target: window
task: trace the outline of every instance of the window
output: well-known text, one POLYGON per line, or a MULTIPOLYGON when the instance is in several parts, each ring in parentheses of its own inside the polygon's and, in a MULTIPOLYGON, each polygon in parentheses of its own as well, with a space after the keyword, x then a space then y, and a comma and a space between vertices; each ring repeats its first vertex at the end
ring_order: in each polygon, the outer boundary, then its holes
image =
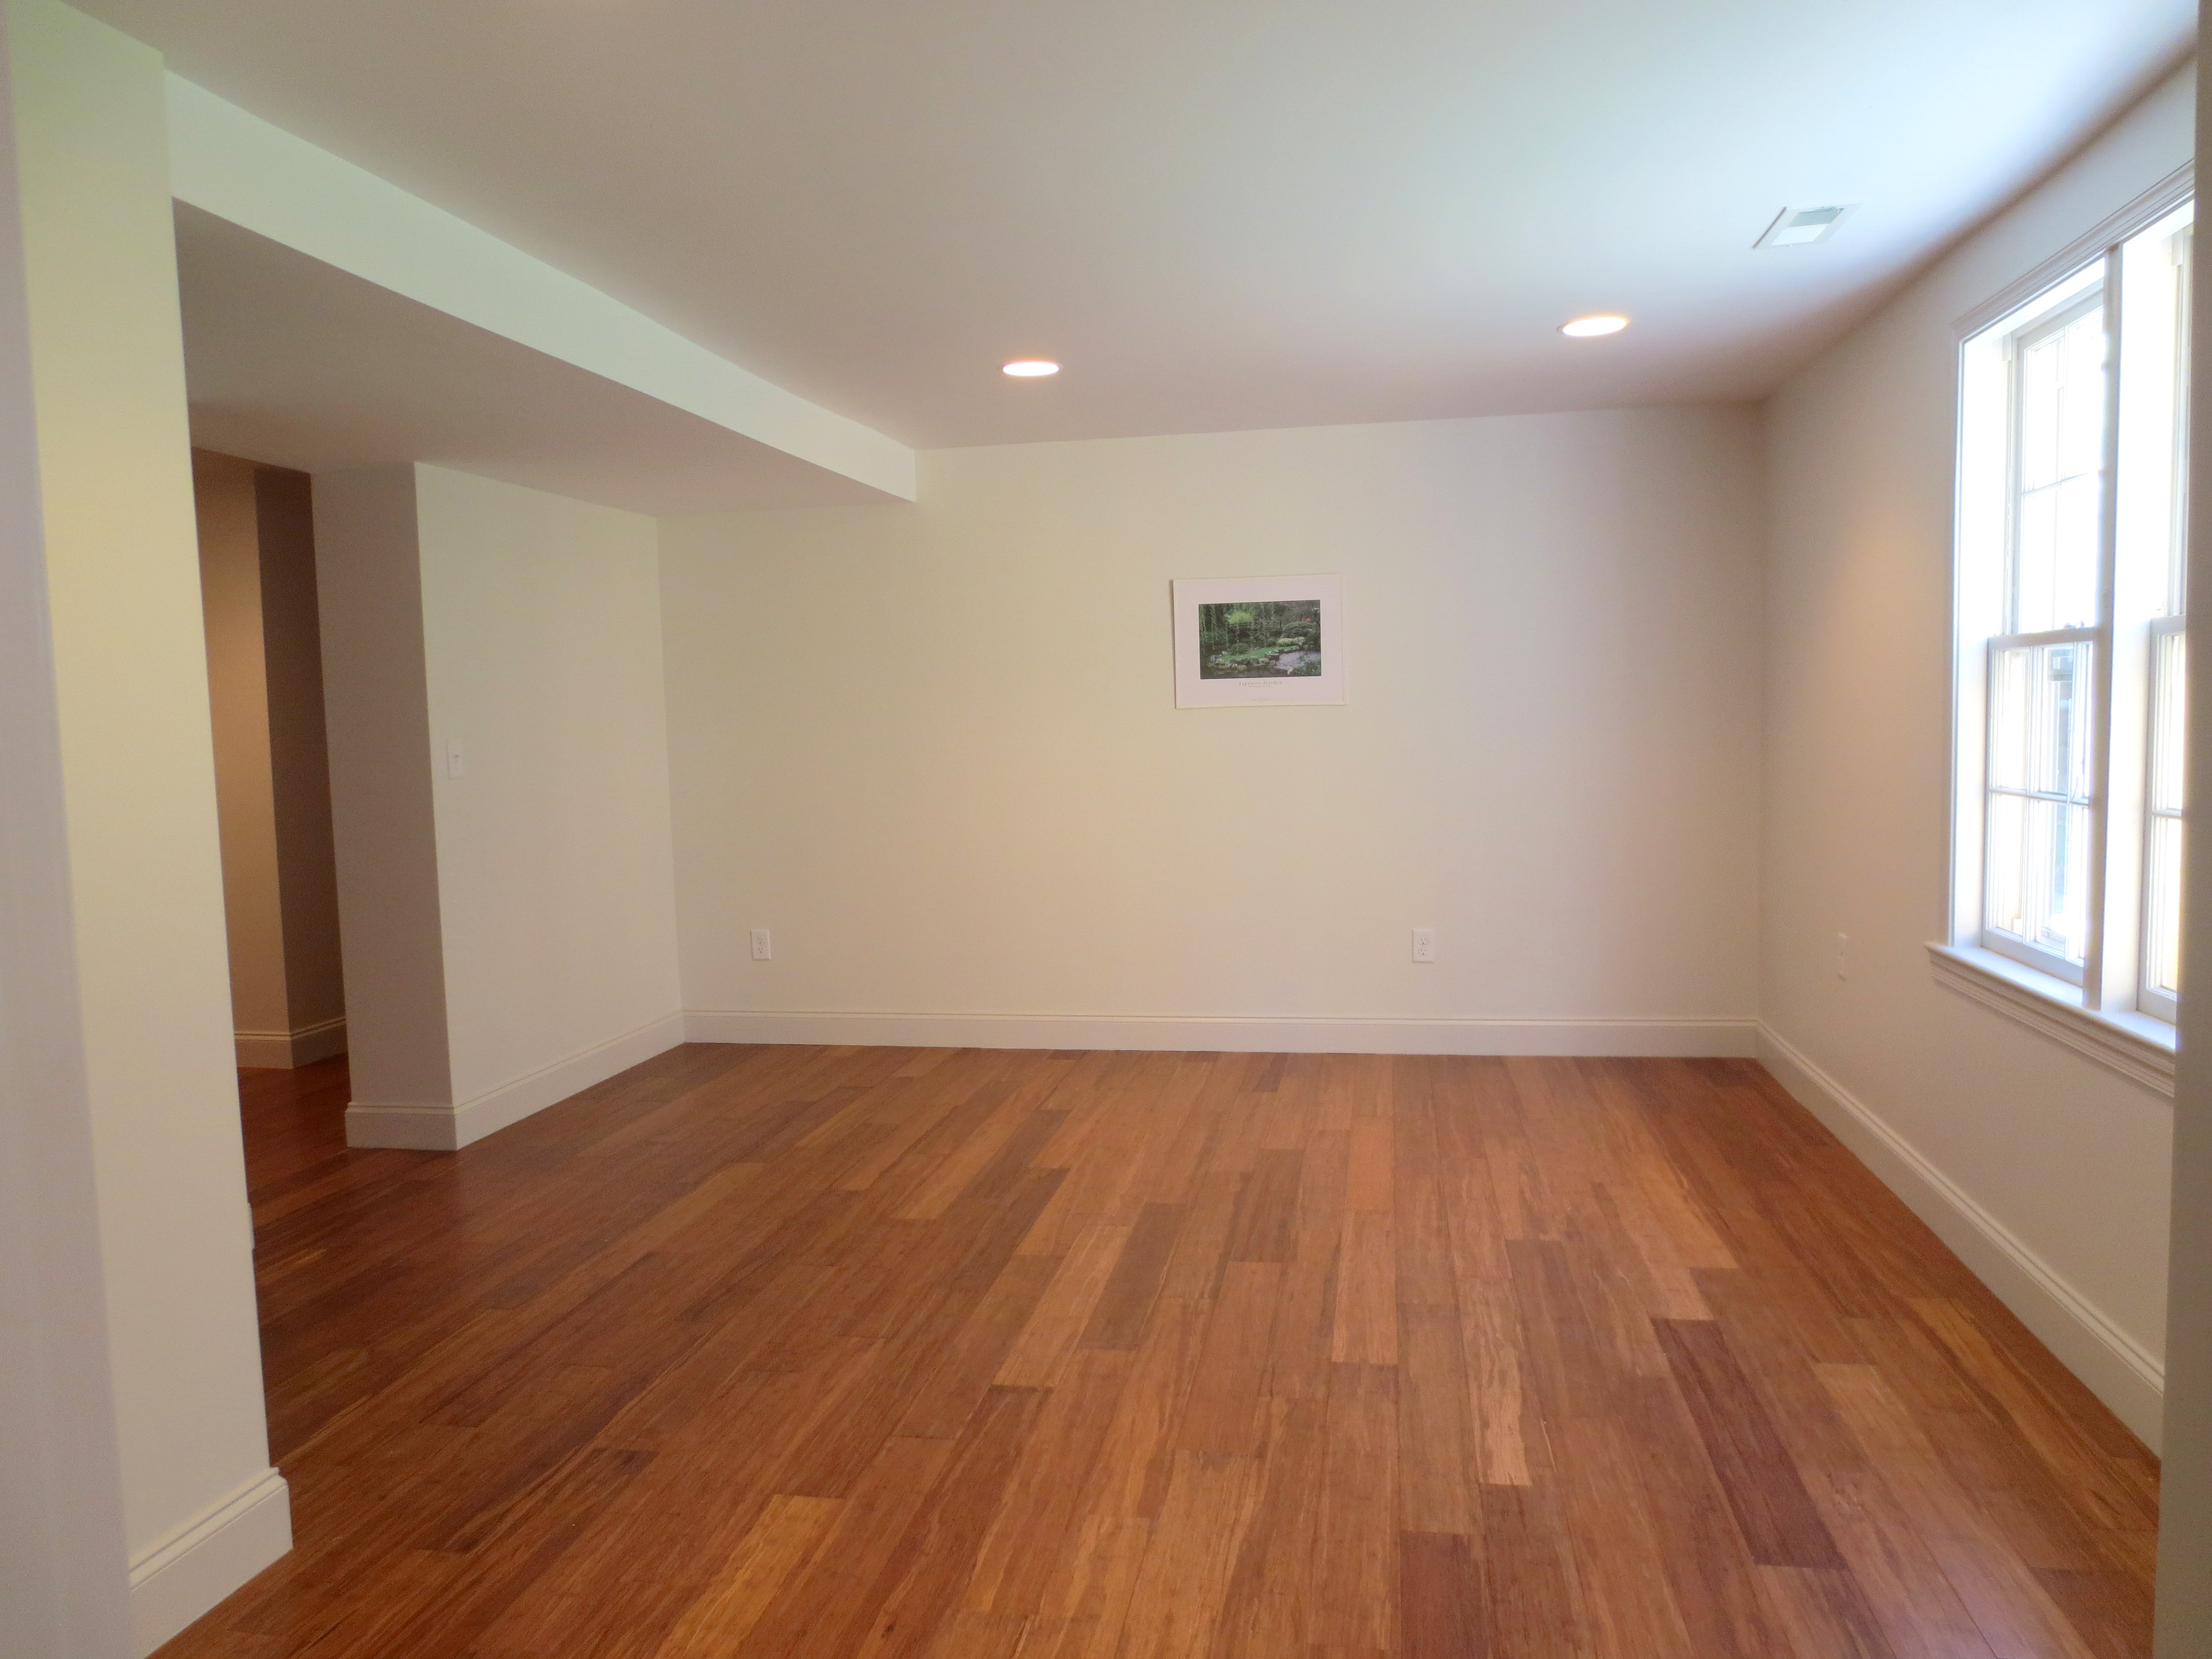
POLYGON ((1963 346, 1959 517, 1959 779, 1954 945, 2006 957, 2063 1002, 2130 1024, 2175 1019, 2180 988, 2180 884, 2185 826, 2182 758, 2187 658, 2185 562, 2189 270, 2193 205, 2168 196, 2064 274, 1969 337, 1963 346))

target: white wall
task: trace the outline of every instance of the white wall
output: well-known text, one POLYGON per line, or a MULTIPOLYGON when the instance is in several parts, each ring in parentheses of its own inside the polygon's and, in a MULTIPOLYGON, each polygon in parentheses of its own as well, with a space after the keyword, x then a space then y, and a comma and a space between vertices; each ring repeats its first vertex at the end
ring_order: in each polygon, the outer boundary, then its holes
POLYGON ((1755 417, 1740 409, 1688 409, 1063 443, 925 453, 918 505, 775 512, 663 522, 662 556, 685 999, 695 1036, 1501 1051, 1747 1052, 1754 1000, 1759 592, 1755 417), (1344 707, 1176 710, 1169 657, 1170 578, 1316 572, 1345 576, 1352 700, 1344 707), (1412 964, 1408 929, 1439 928, 1443 961, 1412 964), (747 929, 774 929, 775 959, 750 960, 747 929))
POLYGON ((289 1546, 285 1492, 267 1454, 229 1012, 209 710, 166 150, 162 64, 153 52, 50 0, 21 0, 11 9, 32 363, 76 959, 127 1536, 140 1644, 163 1638, 289 1546))
POLYGON ((2166 1098, 1932 982, 1923 942, 1946 937, 1950 797, 1952 483, 1958 338, 1954 322, 2191 158, 2192 82, 2170 81, 2081 157, 1970 240, 1782 390, 1770 407, 1767 725, 1762 1018, 1775 1039, 1769 1062, 1906 1195, 2057 1352, 2146 1438, 2156 1441, 2172 1113, 2166 1098), (1838 933, 1851 939, 1849 979, 1834 974, 1838 933))
POLYGON ((449 740, 463 743, 467 775, 456 780, 433 768, 453 1097, 465 1105, 611 1047, 678 1041, 678 995, 657 550, 653 520, 426 465, 416 469, 429 721, 439 762, 449 740))
POLYGON ((76 982, 65 814, 47 602, 46 560, 30 363, 7 13, 0 10, 0 1626, 20 1659, 112 1659, 130 1646, 125 1544, 91 1121, 76 982))
POLYGON ((465 1144, 680 1041, 655 522, 646 518, 427 465, 326 474, 315 480, 316 530, 355 1102, 347 1118, 353 1143, 449 1148, 465 1144), (466 775, 448 776, 447 746, 459 743, 466 775))

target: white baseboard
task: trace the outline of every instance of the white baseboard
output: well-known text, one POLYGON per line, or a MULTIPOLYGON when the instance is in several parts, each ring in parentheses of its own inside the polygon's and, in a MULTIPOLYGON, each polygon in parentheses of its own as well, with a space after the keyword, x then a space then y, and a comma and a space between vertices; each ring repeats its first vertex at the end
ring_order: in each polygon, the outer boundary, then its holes
POLYGON ((1930 1227, 2035 1334, 2154 1452, 2160 1445, 2164 1392, 2162 1364, 1869 1107, 1771 1028, 1759 1028, 1759 1058, 1788 1091, 1826 1125, 1930 1227))
POLYGON ((348 1146, 454 1152, 686 1041, 684 1016, 673 1012, 635 1030, 599 1044, 458 1104, 354 1102, 345 1113, 348 1146))
POLYGON ((346 1052, 346 1020, 341 1016, 287 1032, 235 1032, 236 1064, 242 1068, 297 1068, 346 1052))
POLYGON ((1457 1019, 692 1011, 684 1015, 687 1040, 704 1042, 1224 1052, 1349 1053, 1418 1054, 1750 1057, 1755 1053, 1756 1023, 1749 1019, 1457 1019))
POLYGON ((129 1574, 135 1651, 143 1659, 290 1550, 292 1540, 288 1486, 279 1472, 271 1467, 133 1560, 129 1574))

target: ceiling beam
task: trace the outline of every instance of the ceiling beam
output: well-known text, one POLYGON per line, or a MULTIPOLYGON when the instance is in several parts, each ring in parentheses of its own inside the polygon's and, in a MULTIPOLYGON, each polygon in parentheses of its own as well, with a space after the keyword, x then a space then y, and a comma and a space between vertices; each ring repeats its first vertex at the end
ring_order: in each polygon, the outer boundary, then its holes
POLYGON ((172 74, 167 82, 173 197, 339 269, 879 491, 888 499, 913 500, 916 485, 914 450, 857 422, 823 408, 720 357, 615 299, 479 228, 172 74))

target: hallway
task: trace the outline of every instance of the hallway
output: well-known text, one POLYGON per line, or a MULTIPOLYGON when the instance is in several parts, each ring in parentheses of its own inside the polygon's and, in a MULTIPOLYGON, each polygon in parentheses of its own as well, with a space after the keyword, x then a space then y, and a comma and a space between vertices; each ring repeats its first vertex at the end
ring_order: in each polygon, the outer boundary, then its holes
POLYGON ((343 1147, 343 1061, 244 1076, 274 1452, 294 1489, 299 1547, 162 1651, 168 1659, 702 1659, 710 1655, 1073 1659, 1074 1656, 1620 1656, 1620 1659, 2019 1659, 2147 1654, 2156 1463, 1872 1176, 1750 1063, 690 1046, 646 1064, 454 1156, 343 1147))

